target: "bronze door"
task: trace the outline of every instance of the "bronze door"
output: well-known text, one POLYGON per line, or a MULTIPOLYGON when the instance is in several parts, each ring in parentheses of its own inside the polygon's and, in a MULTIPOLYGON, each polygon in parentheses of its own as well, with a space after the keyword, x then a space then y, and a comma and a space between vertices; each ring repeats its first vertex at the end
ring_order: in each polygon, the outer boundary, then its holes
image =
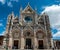
POLYGON ((14 44, 13 49, 18 49, 18 40, 14 40, 14 44))
POLYGON ((30 38, 27 38, 26 40, 25 49, 32 49, 32 43, 30 38))
POLYGON ((39 40, 38 43, 38 49, 43 49, 44 48, 43 44, 43 40, 39 40))

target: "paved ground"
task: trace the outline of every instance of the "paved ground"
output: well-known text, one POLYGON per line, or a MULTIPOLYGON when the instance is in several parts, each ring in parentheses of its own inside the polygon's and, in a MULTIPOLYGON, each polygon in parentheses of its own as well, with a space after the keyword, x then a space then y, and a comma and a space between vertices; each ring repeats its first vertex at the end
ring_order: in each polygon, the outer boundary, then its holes
MULTIPOLYGON (((7 49, 10 50, 34 50, 32 49, 7 49)), ((60 50, 60 49, 34 49, 37 50, 60 50)), ((5 49, 0 49, 1 50, 7 50, 5 49)))

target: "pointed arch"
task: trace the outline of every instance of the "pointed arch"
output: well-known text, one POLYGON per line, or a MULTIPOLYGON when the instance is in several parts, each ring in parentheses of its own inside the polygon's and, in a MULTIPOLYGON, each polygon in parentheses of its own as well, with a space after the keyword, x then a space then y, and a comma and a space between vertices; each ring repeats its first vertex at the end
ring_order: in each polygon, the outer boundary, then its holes
POLYGON ((42 39, 47 35, 40 29, 36 31, 36 36, 38 39, 42 39))
POLYGON ((29 29, 27 29, 23 31, 24 37, 32 37, 33 35, 33 31, 29 29))

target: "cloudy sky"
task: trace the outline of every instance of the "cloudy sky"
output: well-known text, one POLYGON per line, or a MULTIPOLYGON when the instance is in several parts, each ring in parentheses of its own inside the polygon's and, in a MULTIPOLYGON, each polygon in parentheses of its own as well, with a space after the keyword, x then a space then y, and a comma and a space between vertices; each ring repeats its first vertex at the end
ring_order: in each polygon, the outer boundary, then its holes
POLYGON ((12 13, 12 10, 14 12, 15 16, 18 15, 18 17, 20 12, 19 12, 21 5, 23 9, 27 6, 28 3, 28 1, 33 9, 36 7, 37 9, 37 13, 40 14, 46 12, 46 15, 47 13, 50 19, 51 29, 51 30, 53 37, 53 39, 59 39, 60 37, 60 0, 0 0, 0 35, 3 35, 5 31, 6 27, 6 22, 7 24, 6 20, 7 22, 7 18, 10 13, 12 13))

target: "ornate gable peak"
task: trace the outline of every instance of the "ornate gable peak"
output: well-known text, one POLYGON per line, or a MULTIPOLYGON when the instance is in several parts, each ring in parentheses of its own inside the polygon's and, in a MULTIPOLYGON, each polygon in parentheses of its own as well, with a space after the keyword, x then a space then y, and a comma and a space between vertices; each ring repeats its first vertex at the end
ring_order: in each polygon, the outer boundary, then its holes
POLYGON ((17 16, 13 19, 18 20, 18 16, 16 15, 17 16))
POLYGON ((11 12, 13 13, 9 14, 7 19, 8 19, 14 18, 14 12, 11 12))
POLYGON ((18 17, 15 17, 15 19, 18 19, 18 17))
POLYGON ((14 12, 12 11, 11 15, 14 16, 14 12))
POLYGON ((28 4, 24 10, 21 12, 26 13, 34 13, 35 12, 32 8, 29 3, 28 4))
POLYGON ((14 13, 13 11, 10 15, 10 16, 14 17, 14 13))
POLYGON ((42 15, 44 16, 48 16, 47 13, 44 12, 42 15))

